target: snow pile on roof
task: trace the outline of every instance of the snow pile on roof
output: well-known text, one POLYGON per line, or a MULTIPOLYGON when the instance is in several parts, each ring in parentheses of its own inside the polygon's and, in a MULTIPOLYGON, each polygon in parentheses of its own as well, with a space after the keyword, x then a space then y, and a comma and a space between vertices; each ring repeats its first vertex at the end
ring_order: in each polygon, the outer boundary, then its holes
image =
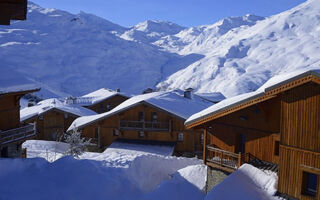
POLYGON ((208 194, 205 199, 208 200, 214 199, 233 200, 237 199, 254 200, 259 200, 264 199, 266 200, 279 199, 273 196, 276 192, 277 178, 276 174, 268 174, 253 166, 248 164, 243 164, 241 167, 230 175, 222 182, 213 188, 208 194))
POLYGON ((95 91, 88 94, 84 95, 81 97, 76 97, 74 98, 72 103, 75 104, 83 106, 87 106, 96 104, 107 99, 112 97, 116 95, 120 95, 126 97, 128 96, 124 94, 116 91, 111 90, 111 89, 102 88, 100 89, 95 91))
POLYGON ((253 92, 243 94, 226 99, 204 110, 193 115, 186 120, 185 124, 188 124, 192 122, 200 119, 212 114, 217 113, 231 107, 238 105, 242 103, 256 98, 260 96, 264 95, 264 93, 271 89, 272 89, 288 82, 302 77, 311 74, 320 77, 320 69, 318 68, 314 68, 316 69, 311 69, 299 70, 285 74, 282 74, 274 77, 269 80, 263 85, 260 88, 253 92))
MULTIPOLYGON (((0 194, 3 199, 75 199, 79 200, 86 199, 125 199, 161 199, 162 195, 172 196, 168 199, 174 199, 181 195, 187 200, 192 200, 205 197, 203 191, 206 175, 206 168, 199 159, 178 157, 149 153, 143 154, 143 149, 125 149, 119 148, 118 150, 115 145, 111 151, 106 151, 102 153, 86 153, 78 160, 68 157, 64 157, 52 163, 47 162, 43 159, 38 158, 26 159, 0 159, 0 181, 6 181, 7 184, 0 188, 0 194), (183 190, 185 194, 181 194, 183 190)), ((42 141, 39 143, 35 141, 28 141, 23 145, 33 148, 33 153, 44 151, 46 149, 52 155, 56 149, 62 150, 66 147, 57 142, 57 148, 55 148, 54 142, 42 141)), ((150 150, 150 147, 145 146, 146 153, 150 150)), ((39 157, 46 155, 38 153, 39 157)), ((27 152, 29 157, 29 149, 28 147, 27 152)))
POLYGON ((73 105, 66 104, 58 99, 54 98, 50 99, 49 99, 41 101, 34 106, 30 107, 27 107, 21 110, 20 111, 20 121, 24 121, 38 115, 40 115, 53 109, 55 109, 78 116, 82 116, 91 115, 97 114, 93 111, 82 107, 81 106, 73 105))
POLYGON ((139 95, 133 97, 127 100, 108 112, 92 116, 81 117, 75 120, 71 125, 68 130, 69 131, 76 127, 80 128, 87 124, 91 123, 98 120, 106 118, 120 112, 128 109, 137 105, 137 104, 145 102, 166 111, 183 119, 186 119, 193 114, 208 107, 213 104, 207 101, 206 101, 199 97, 195 96, 191 99, 185 98, 183 95, 183 91, 179 90, 175 90, 167 92, 162 91, 139 95))
POLYGON ((220 92, 213 92, 211 93, 196 93, 196 95, 199 95, 197 96, 204 98, 202 99, 208 100, 214 103, 216 103, 221 101, 227 98, 220 92))

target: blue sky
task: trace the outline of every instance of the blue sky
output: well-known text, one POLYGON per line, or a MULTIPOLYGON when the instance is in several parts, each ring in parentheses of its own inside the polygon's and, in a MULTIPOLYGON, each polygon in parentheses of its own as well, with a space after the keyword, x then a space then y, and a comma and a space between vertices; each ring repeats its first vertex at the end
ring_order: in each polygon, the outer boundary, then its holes
POLYGON ((294 7, 299 4, 306 1, 304 0, 32 0, 33 2, 38 4, 43 7, 51 8, 55 8, 68 11, 72 13, 77 13, 81 11, 94 14, 113 22, 125 26, 131 26, 148 19, 157 20, 162 20, 174 22, 187 27, 206 24, 211 24, 223 18, 231 16, 241 16, 249 13, 261 16, 268 16, 279 13, 294 7))

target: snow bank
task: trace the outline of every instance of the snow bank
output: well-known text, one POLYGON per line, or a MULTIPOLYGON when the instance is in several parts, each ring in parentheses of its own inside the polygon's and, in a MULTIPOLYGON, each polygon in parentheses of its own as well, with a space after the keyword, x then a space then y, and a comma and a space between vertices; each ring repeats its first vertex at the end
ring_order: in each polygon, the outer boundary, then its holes
POLYGON ((236 199, 255 200, 271 200, 277 198, 271 195, 274 195, 276 191, 277 180, 277 176, 273 174, 268 174, 248 164, 244 164, 237 170, 230 175, 222 182, 212 189, 208 194, 205 199, 208 200, 232 200, 236 199))
MULTIPOLYGON (((115 199, 119 200, 134 199, 153 199, 153 197, 160 198, 166 196, 170 196, 174 199, 181 195, 187 200, 196 199, 202 199, 204 194, 201 190, 203 189, 206 175, 205 165, 201 164, 202 161, 195 158, 180 158, 169 156, 158 155, 148 152, 144 153, 141 147, 135 150, 131 147, 124 149, 118 148, 114 145, 111 149, 102 153, 86 153, 81 156, 81 159, 75 159, 69 156, 60 158, 56 161, 51 163, 42 158, 18 159, 0 159, 0 182, 8 183, 0 187, 0 199, 24 199, 28 200, 47 199, 68 199, 86 200, 89 199, 115 199)), ((33 141, 24 142, 23 146, 28 148, 28 158, 31 148, 34 157, 38 151, 38 156, 44 156, 40 152, 45 149, 50 152, 55 151, 63 152, 68 146, 63 143, 44 141, 33 141)))

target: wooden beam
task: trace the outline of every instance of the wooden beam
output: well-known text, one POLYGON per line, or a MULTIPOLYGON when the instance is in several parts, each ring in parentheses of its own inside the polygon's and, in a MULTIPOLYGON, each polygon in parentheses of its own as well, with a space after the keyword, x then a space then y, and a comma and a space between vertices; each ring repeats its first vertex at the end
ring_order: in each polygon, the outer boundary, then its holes
POLYGON ((206 152, 207 138, 207 129, 204 129, 203 132, 204 136, 203 147, 203 161, 206 166, 206 152))

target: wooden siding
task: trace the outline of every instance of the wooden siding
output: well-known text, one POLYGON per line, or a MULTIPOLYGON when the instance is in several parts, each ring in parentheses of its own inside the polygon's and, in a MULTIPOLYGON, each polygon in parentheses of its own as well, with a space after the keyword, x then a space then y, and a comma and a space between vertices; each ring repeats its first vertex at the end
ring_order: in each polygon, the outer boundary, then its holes
MULTIPOLYGON (((318 192, 317 197, 313 197, 307 196, 302 194, 302 174, 304 170, 304 166, 308 166, 320 170, 320 153, 316 153, 311 151, 307 151, 282 145, 280 147, 280 157, 281 157, 279 166, 279 170, 278 177, 279 175, 278 190, 282 193, 284 193, 296 198, 303 200, 320 200, 320 193, 319 195, 320 188, 320 182, 318 177, 318 192)), ((320 176, 320 171, 317 175, 320 176)))
POLYGON ((0 24, 3 25, 10 25, 10 20, 24 20, 26 19, 27 9, 27 0, 0 0, 0 24))
POLYGON ((245 135, 245 142, 244 153, 248 153, 258 158, 269 162, 278 163, 279 159, 279 156, 274 155, 275 147, 275 141, 279 141, 280 123, 280 98, 274 98, 269 100, 222 117, 206 124, 209 127, 213 127, 208 129, 208 142, 207 144, 230 152, 237 153, 241 152, 241 135, 245 135))
POLYGON ((51 110, 51 111, 44 113, 43 115, 37 116, 26 121, 24 122, 27 123, 36 122, 37 126, 37 139, 42 140, 55 140, 63 134, 69 128, 72 123, 78 116, 75 116, 70 114, 55 110, 51 110))
POLYGON ((320 85, 310 82, 303 85, 284 92, 281 96, 282 99, 281 104, 282 119, 281 117, 281 140, 280 155, 281 159, 279 167, 279 183, 278 188, 280 192, 285 193, 289 195, 303 200, 320 199, 319 193, 320 189, 320 182, 318 177, 318 190, 317 197, 309 197, 301 194, 302 192, 302 176, 303 166, 305 166, 320 170, 320 100, 320 85))
POLYGON ((195 146, 200 143, 200 139, 201 135, 201 131, 185 130, 184 127, 184 120, 176 117, 155 107, 146 104, 142 105, 141 104, 132 108, 103 120, 95 123, 83 128, 82 133, 84 137, 96 138, 100 135, 100 144, 103 146, 109 146, 112 142, 118 138, 124 139, 145 140, 155 141, 172 142, 176 142, 177 144, 175 150, 175 152, 181 153, 186 152, 195 152, 195 146), (139 131, 135 130, 123 130, 119 127, 120 125, 120 120, 133 121, 139 121, 139 112, 144 112, 144 121, 152 121, 152 113, 156 112, 158 117, 157 122, 167 122, 171 124, 171 131, 163 132, 165 131, 145 131, 145 137, 139 137, 139 131), (178 141, 178 133, 183 132, 183 141, 178 141), (119 136, 114 136, 114 130, 119 130, 119 136), (97 133, 100 129, 100 134, 97 133))
POLYGON ((5 96, 0 96, 0 130, 4 131, 9 129, 16 128, 20 126, 20 106, 19 99, 20 101, 20 96, 12 95, 3 95, 5 96))
POLYGON ((106 112, 114 108, 120 104, 128 99, 129 98, 120 95, 116 95, 114 96, 109 98, 96 104, 89 106, 85 106, 85 107, 94 111, 98 113, 101 113, 106 112), (107 105, 109 105, 109 109, 108 110, 107 105))

